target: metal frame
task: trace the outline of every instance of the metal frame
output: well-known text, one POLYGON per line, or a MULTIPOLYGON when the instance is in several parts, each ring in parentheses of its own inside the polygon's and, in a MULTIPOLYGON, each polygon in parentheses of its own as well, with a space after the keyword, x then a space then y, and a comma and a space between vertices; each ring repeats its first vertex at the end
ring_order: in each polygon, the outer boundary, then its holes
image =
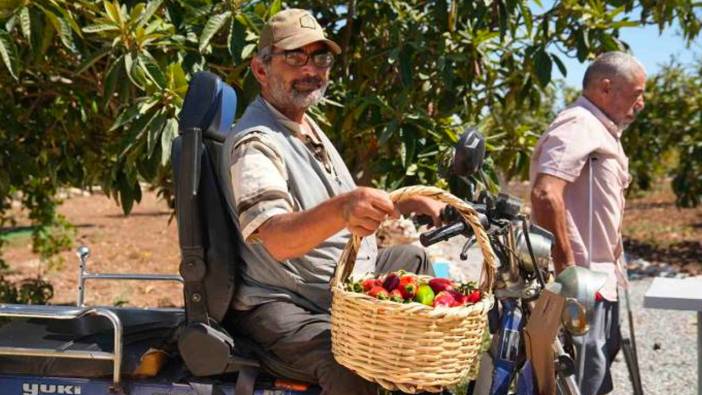
MULTIPOLYGON (((113 384, 115 390, 119 390, 121 379, 121 364, 123 356, 123 325, 118 315, 109 307, 84 307, 84 297, 85 281, 90 279, 103 280, 136 280, 159 281, 173 281, 183 283, 183 278, 179 275, 141 274, 91 273, 87 271, 87 259, 90 254, 89 248, 83 246, 77 249, 79 260, 78 292, 76 307, 43 305, 0 304, 0 317, 29 318, 37 318, 63 320, 77 319, 91 315, 103 317, 110 321, 114 330, 114 352, 70 350, 24 347, 0 347, 0 355, 70 358, 78 359, 113 360, 113 384)), ((170 308, 156 310, 175 310, 170 308)), ((180 311, 183 309, 174 309, 180 311)))
POLYGON ((35 318, 66 320, 75 319, 90 315, 96 315, 108 319, 114 328, 114 349, 113 353, 98 351, 65 350, 19 347, 0 347, 0 355, 71 358, 78 359, 113 360, 113 383, 115 388, 119 388, 121 373, 121 367, 123 348, 122 340, 123 326, 119 317, 112 311, 104 307, 89 307, 85 308, 75 307, 11 304, 0 304, 0 316, 4 317, 35 318))
POLYGON ((179 275, 157 274, 128 274, 106 273, 92 273, 87 271, 87 259, 90 255, 90 251, 87 247, 83 246, 77 249, 77 254, 79 258, 79 270, 78 283, 77 306, 82 307, 84 306, 85 281, 93 279, 98 280, 135 280, 158 281, 173 281, 183 284, 184 282, 183 278, 179 275))

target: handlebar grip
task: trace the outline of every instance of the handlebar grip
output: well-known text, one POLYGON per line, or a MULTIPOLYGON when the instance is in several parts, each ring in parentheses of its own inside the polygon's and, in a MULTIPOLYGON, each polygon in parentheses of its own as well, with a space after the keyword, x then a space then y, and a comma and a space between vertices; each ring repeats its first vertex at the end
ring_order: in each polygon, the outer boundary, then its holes
POLYGON ((460 221, 440 227, 434 230, 420 234, 419 241, 425 248, 438 242, 447 240, 460 234, 467 234, 472 233, 472 229, 463 222, 460 221))
POLYGON ((417 226, 425 225, 430 226, 434 225, 433 224, 433 220, 431 216, 423 214, 421 214, 415 216, 415 222, 417 226))

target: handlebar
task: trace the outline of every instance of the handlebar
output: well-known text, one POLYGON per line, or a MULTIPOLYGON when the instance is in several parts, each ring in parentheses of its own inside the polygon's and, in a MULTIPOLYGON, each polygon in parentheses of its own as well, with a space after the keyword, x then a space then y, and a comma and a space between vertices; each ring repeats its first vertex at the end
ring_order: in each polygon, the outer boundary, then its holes
MULTIPOLYGON (((441 212, 441 218, 443 222, 448 224, 420 234, 420 242, 425 248, 439 242, 444 241, 461 234, 470 238, 473 234, 472 228, 464 222, 457 210, 452 206, 446 206, 441 212)), ((479 219, 481 223, 485 228, 489 227, 489 219, 484 213, 485 207, 479 204, 476 208, 479 219)), ((421 221, 422 217, 417 219, 421 221)))
POLYGON ((438 242, 447 240, 460 234, 463 234, 469 236, 473 234, 472 228, 468 227, 463 221, 459 221, 421 234, 419 239, 421 243, 425 248, 438 242))

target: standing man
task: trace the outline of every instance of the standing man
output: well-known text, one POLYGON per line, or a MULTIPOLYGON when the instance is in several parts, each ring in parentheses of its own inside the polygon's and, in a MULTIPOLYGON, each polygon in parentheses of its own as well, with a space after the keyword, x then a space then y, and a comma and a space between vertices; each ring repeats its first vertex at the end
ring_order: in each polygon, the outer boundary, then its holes
POLYGON ((346 166, 328 138, 306 112, 322 100, 329 81, 329 73, 335 57, 341 50, 337 44, 326 38, 321 27, 309 12, 291 8, 277 14, 262 29, 257 54, 251 63, 251 69, 260 86, 260 95, 248 107, 225 142, 226 168, 222 169, 232 187, 225 192, 241 236, 240 251, 244 264, 240 271, 241 279, 232 303, 231 323, 237 332, 253 340, 264 350, 259 356, 266 369, 280 376, 320 384, 324 394, 375 394, 378 386, 364 380, 335 361, 331 353, 330 280, 340 256, 352 233, 365 237, 359 251, 356 266, 361 271, 385 272, 403 269, 418 273, 431 273, 431 267, 423 250, 410 245, 378 251, 372 234, 386 217, 413 212, 432 216, 436 224, 443 204, 427 198, 414 198, 396 206, 385 191, 356 186, 346 166))
POLYGON ((552 254, 557 275, 568 266, 577 265, 606 273, 608 277, 604 287, 600 290, 601 298, 596 303, 589 333, 574 339, 579 354, 584 346, 585 361, 584 372, 578 372, 582 395, 596 395, 610 393, 613 388, 609 367, 619 348, 620 340, 617 293, 617 285, 626 286, 625 270, 620 265, 622 252, 621 231, 624 206, 624 192, 629 183, 628 162, 620 140, 624 130, 644 107, 645 69, 635 58, 623 52, 608 52, 599 56, 587 69, 584 77, 582 95, 569 107, 561 112, 537 144, 531 164, 530 178, 532 186, 531 199, 535 221, 552 232, 556 238, 552 254))

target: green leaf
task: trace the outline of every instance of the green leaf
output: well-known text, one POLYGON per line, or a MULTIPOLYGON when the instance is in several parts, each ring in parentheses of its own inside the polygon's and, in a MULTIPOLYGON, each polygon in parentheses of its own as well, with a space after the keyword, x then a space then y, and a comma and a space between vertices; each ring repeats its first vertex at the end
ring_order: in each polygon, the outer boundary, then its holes
MULTIPOLYGON (((138 66, 137 68, 131 53, 125 53, 124 58, 125 72, 131 83, 140 89, 144 91, 145 79, 145 74, 138 66)), ((138 58, 137 63, 138 65, 138 58)))
POLYGON ((404 86, 408 87, 412 86, 412 81, 413 67, 412 63, 413 49, 410 45, 405 45, 400 52, 399 57, 400 64, 401 80, 404 86))
POLYGON ((622 50, 622 49, 618 41, 612 36, 608 34, 603 34, 601 38, 601 41, 605 50, 608 51, 618 51, 622 50))
POLYGON ((157 62, 151 57, 141 52, 138 56, 139 65, 142 69, 149 80, 156 84, 158 88, 164 88, 167 83, 166 78, 157 62))
POLYGON ((103 92, 105 103, 106 105, 112 97, 116 89, 117 81, 121 79, 122 74, 124 67, 124 57, 120 56, 111 64, 106 73, 103 83, 104 88, 103 92))
POLYGON ((20 17, 20 25, 23 36, 31 43, 31 19, 30 12, 28 7, 23 7, 20 11, 19 15, 20 17))
POLYGON ((231 16, 231 11, 226 11, 220 14, 212 16, 207 22, 200 36, 198 49, 202 53, 208 45, 213 36, 221 29, 231 16))
POLYGON ((548 85, 551 79, 552 65, 551 59, 543 48, 541 48, 535 52, 534 63, 537 77, 541 86, 544 87, 548 85))
POLYGON ((141 27, 150 20, 155 13, 160 7, 163 1, 164 0, 155 0, 153 1, 149 1, 145 11, 140 17, 138 22, 137 27, 141 27))
POLYGON ((106 13, 109 19, 121 27, 124 25, 119 8, 119 4, 117 1, 111 2, 108 0, 104 0, 103 3, 106 13))
POLYGON ((240 13, 236 15, 236 19, 243 25, 247 26, 247 28, 254 32, 255 32, 256 36, 260 34, 260 30, 256 24, 252 22, 248 15, 244 13, 240 13))
POLYGON ((521 13, 523 18, 523 22, 527 30, 527 36, 530 37, 532 36, 533 28, 533 15, 528 5, 520 1, 519 5, 521 13))
POLYGON ((161 148, 162 152, 161 157, 161 165, 165 166, 170 158, 171 149, 172 143, 178 135, 178 122, 176 118, 169 118, 166 122, 161 135, 161 148))
POLYGON ((167 78, 168 82, 167 85, 169 89, 176 93, 183 99, 187 90, 188 84, 186 76, 180 63, 171 63, 167 68, 167 78))
POLYGON ((139 3, 134 6, 129 14, 129 16, 130 24, 133 25, 132 29, 136 29, 137 27, 139 16, 143 13, 145 8, 145 4, 143 3, 139 3))
POLYGON ((61 41, 64 46, 72 52, 77 53, 78 51, 75 45, 73 37, 71 28, 67 22, 62 18, 57 16, 51 12, 46 12, 45 14, 56 31, 59 35, 61 41))
POLYGON ((554 54, 550 54, 551 57, 556 64, 559 70, 563 77, 567 77, 567 71, 566 67, 559 57, 558 56, 554 54))
POLYGON ((576 35, 576 39, 577 57, 580 62, 584 62, 587 58, 590 51, 590 46, 588 32, 585 28, 577 31, 576 35))
POLYGON ((280 0, 274 0, 273 3, 272 3, 268 13, 269 17, 271 17, 277 14, 282 8, 282 1, 280 0))
POLYGON ((164 126, 166 122, 166 118, 162 110, 159 110, 157 116, 151 119, 151 121, 145 127, 147 135, 147 158, 149 159, 153 156, 154 150, 157 146, 157 142, 161 142, 161 134, 163 130, 164 126))
POLYGON ((133 105, 128 108, 120 113, 113 124, 108 131, 111 132, 116 130, 135 119, 136 117, 140 115, 139 106, 137 105, 133 105))
POLYGON ((82 31, 86 33, 95 33, 107 31, 117 31, 120 29, 119 26, 112 24, 97 24, 95 25, 90 25, 83 28, 82 31))
POLYGON ((10 35, 6 31, 0 30, 0 57, 8 70, 11 76, 16 80, 18 80, 17 73, 18 69, 17 58, 17 50, 13 41, 10 35))
POLYGON ((249 58, 256 48, 256 44, 249 44, 245 46, 244 47, 241 54, 241 59, 244 60, 249 58))
POLYGON ((104 48, 99 51, 93 54, 80 65, 74 75, 80 75, 86 70, 97 62, 104 57, 110 54, 113 51, 109 48, 104 48))
POLYGON ((35 58, 39 58, 46 53, 53 42, 56 32, 48 21, 46 16, 42 15, 37 18, 41 19, 40 23, 33 23, 33 27, 36 29, 33 35, 34 39, 38 42, 32 43, 35 58))
POLYGON ((638 27, 642 25, 639 22, 627 20, 621 20, 623 21, 618 21, 613 23, 610 27, 613 29, 619 29, 625 27, 638 27))
POLYGON ((396 120, 391 120, 381 134, 379 141, 380 144, 386 144, 391 137, 397 132, 398 128, 398 124, 396 120))
POLYGON ((236 18, 232 18, 230 22, 228 41, 228 49, 230 54, 236 63, 242 60, 241 56, 243 48, 246 43, 246 27, 236 18))

